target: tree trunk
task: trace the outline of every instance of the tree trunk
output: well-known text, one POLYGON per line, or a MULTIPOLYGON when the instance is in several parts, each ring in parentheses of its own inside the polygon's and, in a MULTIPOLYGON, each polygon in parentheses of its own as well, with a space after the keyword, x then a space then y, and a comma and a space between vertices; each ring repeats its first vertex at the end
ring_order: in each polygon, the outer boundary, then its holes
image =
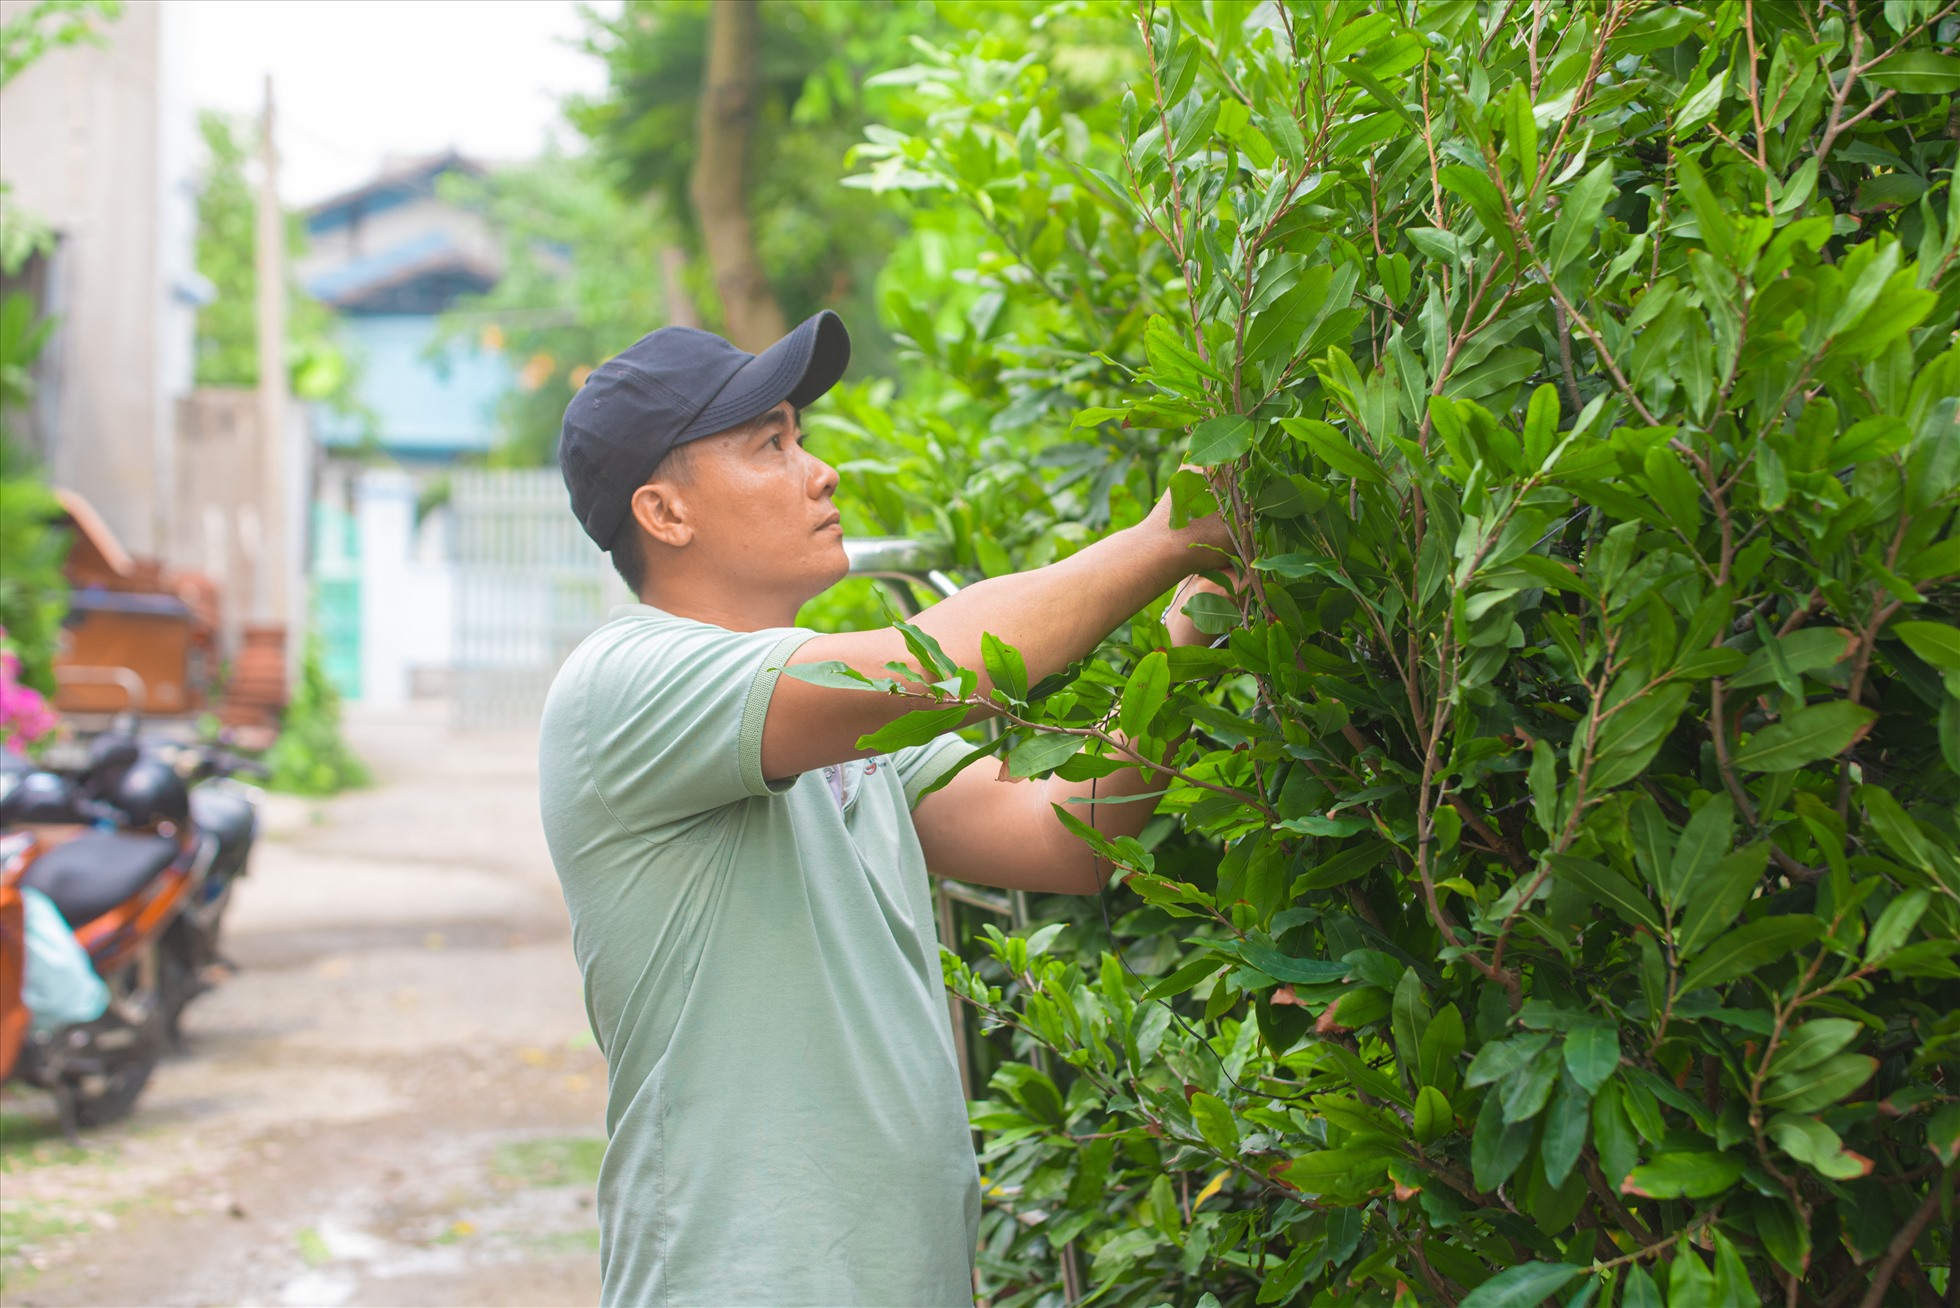
POLYGON ((703 325, 697 308, 683 281, 686 257, 680 248, 669 245, 658 251, 666 311, 667 324, 699 328, 703 325))
POLYGON ((707 59, 697 126, 697 157, 690 180, 690 196, 703 236, 729 339, 740 347, 757 353, 786 334, 786 323, 756 255, 747 203, 746 168, 756 113, 760 27, 757 0, 715 0, 711 3, 707 59))

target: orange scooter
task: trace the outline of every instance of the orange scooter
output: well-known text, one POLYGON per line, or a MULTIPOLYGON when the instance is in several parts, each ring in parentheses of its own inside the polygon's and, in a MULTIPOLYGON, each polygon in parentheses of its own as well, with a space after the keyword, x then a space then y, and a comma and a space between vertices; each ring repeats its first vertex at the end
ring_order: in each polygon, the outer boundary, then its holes
POLYGON ((104 1123, 126 1114, 138 1099, 166 1045, 170 1007, 161 942, 191 896, 209 874, 218 843, 183 823, 151 822, 144 831, 96 831, 77 826, 29 825, 0 841, 0 1079, 12 1077, 52 1092, 65 1133, 104 1123), (109 1007, 93 1021, 35 1031, 22 999, 26 945, 21 890, 31 888, 49 896, 109 989, 109 1007))

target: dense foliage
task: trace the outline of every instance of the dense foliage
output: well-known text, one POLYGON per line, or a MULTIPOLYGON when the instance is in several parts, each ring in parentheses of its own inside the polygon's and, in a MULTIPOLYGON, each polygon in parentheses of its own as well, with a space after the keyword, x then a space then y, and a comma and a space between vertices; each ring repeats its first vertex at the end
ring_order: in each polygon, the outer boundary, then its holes
MULTIPOLYGON (((909 58, 908 38, 937 28, 933 7, 918 0, 871 0, 845 5, 812 0, 775 0, 759 7, 759 47, 754 53, 758 83, 746 187, 756 255, 789 324, 824 308, 870 310, 869 286, 903 223, 885 206, 840 185, 839 158, 882 107, 865 74, 909 58)), ((685 280, 707 326, 720 326, 723 312, 705 256, 699 216, 688 192, 696 161, 711 6, 703 0, 630 0, 609 17, 591 16, 588 48, 607 63, 607 94, 571 105, 569 115, 624 193, 656 205, 690 256, 685 280)), ((859 369, 883 370, 885 346, 874 337, 860 341, 859 369)))
MULTIPOLYGON (((1169 651, 1147 617, 1069 677, 1030 687, 1009 649, 962 673, 917 643, 938 695, 1000 707, 1014 771, 1088 777, 1176 749, 1160 817, 1140 841, 1096 842, 1120 865, 1114 954, 1092 920, 994 942, 989 962, 948 962, 950 984, 1018 1042, 975 1114, 992 1194, 981 1265, 994 1304, 1053 1300, 1072 1246, 1101 1302, 1540 1304, 1913 1304, 1951 1293, 1951 1197, 1960 1141, 1960 781, 1960 472, 1954 5, 1924 0, 1715 5, 1210 3, 1123 10, 1069 3, 1041 15, 1128 44, 1115 93, 1085 102, 1043 21, 975 36, 899 75, 913 95, 861 151, 866 177, 980 246, 961 268, 888 286, 888 311, 939 383, 915 388, 895 422, 963 421, 977 402, 1066 483, 1054 495, 968 462, 934 517, 970 567, 1019 566, 1026 543, 1129 519, 1167 481, 1189 514, 1222 507, 1248 566, 1232 598, 1195 601, 1217 649, 1169 651)), ((883 746, 944 728, 943 707, 881 732, 883 746)), ((838 426, 867 430, 879 406, 847 398, 838 426)))
MULTIPOLYGON (((205 386, 250 387, 258 385, 256 202, 245 170, 252 151, 250 125, 210 109, 199 116, 199 131, 207 155, 197 203, 196 267, 211 284, 212 299, 198 310, 195 343, 195 380, 205 386)), ((287 309, 288 369, 292 392, 301 399, 325 402, 344 412, 357 412, 355 365, 336 341, 333 313, 294 284, 289 289, 287 309)), ((303 225, 296 216, 287 216, 288 255, 301 255, 305 244, 303 225)))
POLYGON ((341 737, 341 698, 327 672, 318 636, 310 636, 305 644, 297 686, 281 718, 280 733, 265 758, 271 788, 304 795, 327 796, 369 784, 372 774, 341 737))

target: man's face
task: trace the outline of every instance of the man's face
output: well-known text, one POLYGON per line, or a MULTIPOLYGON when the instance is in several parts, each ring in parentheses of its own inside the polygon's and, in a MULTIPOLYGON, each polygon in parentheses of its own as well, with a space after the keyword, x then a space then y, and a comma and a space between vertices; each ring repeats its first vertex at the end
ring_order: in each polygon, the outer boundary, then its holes
POLYGON ((832 499, 838 483, 836 470, 807 450, 796 411, 786 400, 754 422, 701 440, 692 454, 689 483, 681 492, 694 530, 688 550, 711 574, 748 593, 805 600, 834 584, 848 572, 840 518, 832 499))

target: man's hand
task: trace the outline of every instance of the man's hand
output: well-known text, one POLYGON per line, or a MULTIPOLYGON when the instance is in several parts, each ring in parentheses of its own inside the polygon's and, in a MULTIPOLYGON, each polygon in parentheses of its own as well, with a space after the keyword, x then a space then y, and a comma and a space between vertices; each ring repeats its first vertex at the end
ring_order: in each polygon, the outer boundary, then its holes
MULTIPOLYGON (((1201 594, 1221 595, 1230 598, 1231 592, 1203 575, 1186 579, 1174 593, 1166 609, 1163 620, 1173 646, 1209 645, 1213 637, 1201 631, 1184 610, 1193 598, 1201 594)), ((1242 574, 1238 568, 1226 570, 1234 588, 1243 585, 1242 574)))
MULTIPOLYGON (((1141 528, 1160 532, 1196 555, 1191 560, 1191 572, 1220 570, 1232 567, 1237 561, 1232 555, 1232 542, 1222 514, 1217 512, 1189 522, 1182 528, 1172 528, 1172 494, 1167 490, 1153 507, 1141 528)), ((1185 465, 1179 470, 1202 473, 1201 469, 1185 465)))

